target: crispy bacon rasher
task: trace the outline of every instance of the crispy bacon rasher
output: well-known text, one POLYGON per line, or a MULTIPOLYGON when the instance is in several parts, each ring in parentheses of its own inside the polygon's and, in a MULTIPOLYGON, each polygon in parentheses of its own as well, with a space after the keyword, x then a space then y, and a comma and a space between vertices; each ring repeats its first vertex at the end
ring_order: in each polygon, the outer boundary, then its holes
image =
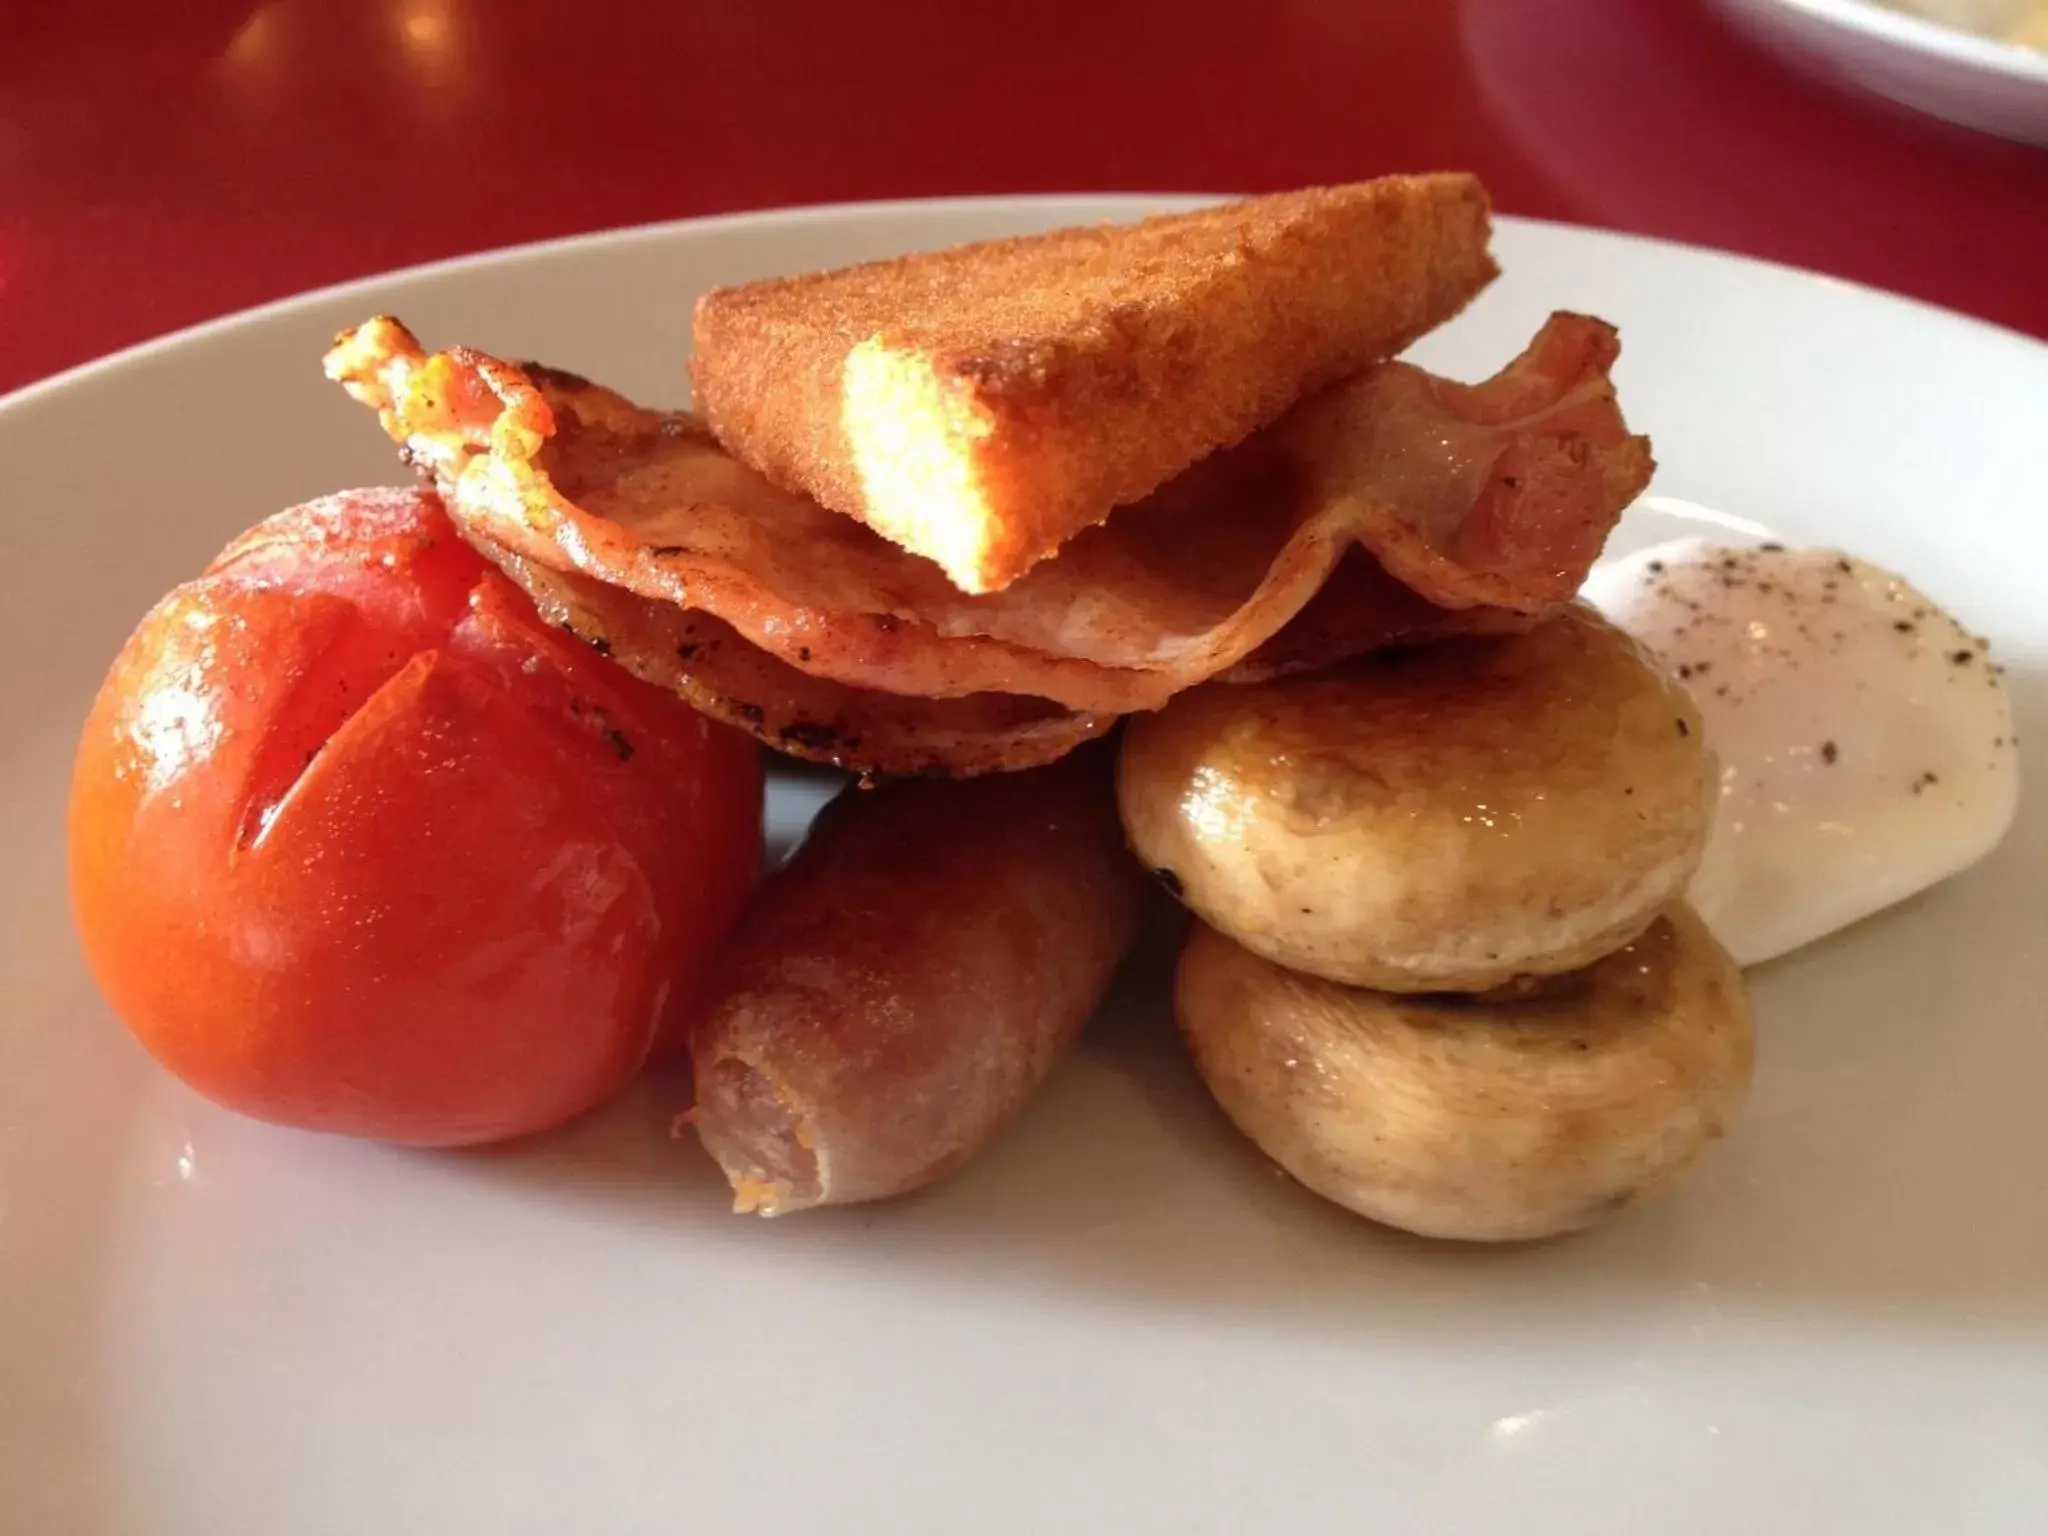
POLYGON ((1079 713, 1042 699, 994 692, 935 700, 863 689, 804 673, 750 643, 715 616, 642 597, 578 574, 541 566, 481 541, 477 548, 528 591, 545 617, 596 646, 648 681, 672 689, 700 712, 739 727, 786 755, 875 776, 936 774, 961 778, 1046 765, 1110 729, 1117 717, 1079 713))
POLYGON ((891 773, 907 762, 968 772, 1048 760, 1125 712, 1155 708, 1181 689, 1220 675, 1242 679, 1318 665, 1389 644, 1516 627, 1574 594, 1620 512, 1649 479, 1649 445, 1626 430, 1608 374, 1619 349, 1611 326, 1560 313, 1502 373, 1479 385, 1454 384, 1406 363, 1383 364, 1306 400, 1281 420, 1070 541, 1056 557, 997 594, 964 595, 938 569, 851 520, 778 488, 724 451, 694 415, 646 409, 579 377, 462 348, 430 355, 398 321, 381 317, 342 335, 327 358, 328 373, 375 410, 410 462, 432 476, 464 532, 567 621, 575 614, 622 659, 791 751, 891 773), (689 623, 716 635, 721 673, 671 665, 689 623), (788 672, 837 689, 798 704, 788 672), (858 731, 813 730, 836 713, 865 721, 858 731), (837 749, 805 752, 802 737, 842 736, 837 749), (781 737, 748 719, 783 716, 781 737), (879 701, 889 694, 925 701, 914 708, 879 701))

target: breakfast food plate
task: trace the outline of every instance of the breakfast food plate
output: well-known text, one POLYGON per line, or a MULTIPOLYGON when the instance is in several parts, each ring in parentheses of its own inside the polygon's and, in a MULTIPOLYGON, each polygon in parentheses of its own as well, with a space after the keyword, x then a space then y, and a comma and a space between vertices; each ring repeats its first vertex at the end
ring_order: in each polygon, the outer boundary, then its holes
POLYGON ((1773 47, 1896 101, 1948 120, 2023 143, 2048 146, 2048 11, 2035 0, 1867 0, 1721 0, 1730 16, 1773 47))
MULTIPOLYGON (((1758 1038, 1755 1090, 1724 1144, 1669 1196, 1567 1240, 1493 1249, 1430 1244, 1363 1223, 1291 1185, 1233 1134, 1175 1043, 1160 978, 1140 958, 1083 1043, 1011 1130, 953 1180, 907 1199, 762 1223, 735 1220, 717 1167, 672 1127, 677 1085, 660 1070, 566 1130, 494 1150, 420 1153, 277 1129, 217 1110, 161 1073, 113 1020, 84 969, 63 896, 63 814, 73 748, 95 686, 138 615, 258 517, 344 486, 397 483, 389 447, 316 366, 338 330, 390 311, 428 338, 549 360, 651 403, 683 399, 691 297, 714 284, 1148 210, 1160 200, 1052 198, 820 210, 630 232, 445 265, 305 298, 162 342, 37 387, 0 406, 0 488, 23 579, 8 610, 10 905, 0 1072, 0 1473, 12 1520, 32 1531, 1045 1529, 1496 1528, 1545 1531, 1747 1528, 2022 1529, 2048 1498, 2048 1215, 2041 1204, 2044 959, 2036 946, 2048 820, 2031 789, 1999 850, 1945 887, 1749 974, 1758 1038)), ((2048 350, 1959 318, 1804 274, 1646 242, 1502 220, 1499 282, 1415 355, 1452 378, 1486 377, 1559 307, 1614 321, 1629 422, 1656 442, 1656 497, 1623 520, 1610 556, 1703 529, 1699 507, 1898 570, 1992 642, 2024 740, 2048 717, 2036 435, 2048 394, 2048 350)), ((771 784, 769 841, 787 842, 830 786, 805 772, 771 784)))

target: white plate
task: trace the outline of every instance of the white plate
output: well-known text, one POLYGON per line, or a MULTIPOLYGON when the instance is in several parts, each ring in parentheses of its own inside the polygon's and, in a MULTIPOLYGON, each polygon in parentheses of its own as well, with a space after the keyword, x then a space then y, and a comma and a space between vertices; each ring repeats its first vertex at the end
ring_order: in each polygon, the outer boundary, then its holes
MULTIPOLYGON (((1950 887, 1756 977, 1763 1052, 1753 1104, 1732 1137, 1674 1197, 1577 1240, 1501 1252, 1426 1245, 1350 1220, 1280 1180, 1219 1121, 1172 1043, 1156 994, 1114 1008, 1013 1134, 950 1185, 895 1205, 761 1223, 729 1217, 711 1164, 665 1134, 667 1104, 646 1088, 570 1131, 500 1154, 416 1155, 270 1129, 210 1108, 153 1068, 96 999, 67 924, 60 851, 68 751, 92 689, 132 620, 240 527, 291 500, 400 473, 370 420, 319 378, 318 355, 337 326, 389 308, 427 335, 555 361, 656 401, 681 398, 688 299, 709 282, 1137 210, 1130 198, 909 205, 741 218, 544 246, 322 293, 140 349, 0 404, 0 506, 14 578, 6 601, 0 1059, 0 1529, 39 1536, 474 1533, 1128 1532, 2038 1530, 2048 1503, 2048 982, 2048 807, 2034 788, 2002 853, 1950 887)), ((1663 461, 1657 489, 1895 563, 1992 637, 2011 668, 2024 734, 2048 742, 2048 511, 2041 468, 2048 348, 1844 284, 1691 250, 1508 220, 1500 285, 1423 351, 1433 365, 1480 374, 1509 356, 1553 305, 1598 311, 1623 327, 1623 396, 1663 461)))
POLYGON ((2048 146, 2048 55, 1864 0, 1720 0, 1730 14, 1769 43, 1897 101, 1951 121, 2022 142, 2048 146))

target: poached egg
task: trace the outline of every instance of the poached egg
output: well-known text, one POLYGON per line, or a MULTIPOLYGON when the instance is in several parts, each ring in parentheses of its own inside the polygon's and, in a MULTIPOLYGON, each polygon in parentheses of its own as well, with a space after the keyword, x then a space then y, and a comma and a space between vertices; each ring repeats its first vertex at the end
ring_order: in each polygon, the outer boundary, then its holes
POLYGON ((1684 538, 1596 568, 1583 593, 1692 691, 1720 766, 1720 800, 1705 856, 1687 897, 1738 963, 1752 965, 1808 944, 1966 869, 1995 848, 2014 818, 2018 796, 2018 755, 2009 699, 1987 646, 1901 576, 1842 552, 1684 538))

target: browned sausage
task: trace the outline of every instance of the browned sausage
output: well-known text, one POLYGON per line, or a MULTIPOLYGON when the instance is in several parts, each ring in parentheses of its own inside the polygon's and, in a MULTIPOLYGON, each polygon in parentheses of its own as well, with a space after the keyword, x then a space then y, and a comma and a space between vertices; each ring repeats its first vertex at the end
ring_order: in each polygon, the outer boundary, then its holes
POLYGON ((736 1210, 770 1215, 899 1195, 957 1170, 1013 1118, 1081 1030, 1105 993, 1139 923, 1144 880, 1122 845, 1106 753, 1090 748, 1050 768, 967 781, 916 780, 845 791, 825 809, 798 855, 765 885, 735 936, 693 1040, 697 1133, 733 1183, 736 1210))

